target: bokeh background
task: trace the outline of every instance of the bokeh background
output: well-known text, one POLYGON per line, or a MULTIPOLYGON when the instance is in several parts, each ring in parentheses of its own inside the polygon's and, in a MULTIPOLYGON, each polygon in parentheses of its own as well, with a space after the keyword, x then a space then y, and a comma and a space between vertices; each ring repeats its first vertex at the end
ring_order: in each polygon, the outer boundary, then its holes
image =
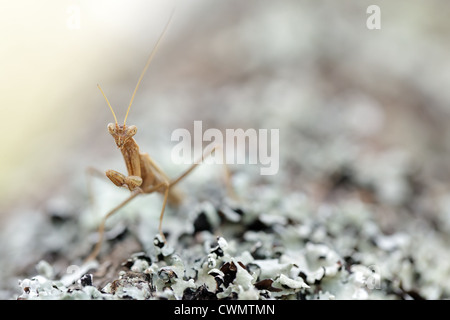
POLYGON ((73 202, 85 200, 85 172, 88 167, 124 171, 123 161, 105 126, 114 119, 96 85, 100 82, 119 119, 122 119, 138 77, 152 48, 174 8, 175 12, 171 25, 139 89, 127 122, 138 126, 137 140, 141 148, 172 174, 181 171, 170 163, 171 132, 179 127, 192 130, 193 120, 202 120, 204 128, 280 128, 280 171, 278 175, 258 178, 260 182, 305 192, 320 201, 328 196, 329 187, 349 182, 365 190, 362 199, 383 204, 379 220, 386 233, 401 229, 405 219, 421 219, 436 227, 445 239, 450 226, 449 192, 450 110, 450 23, 448 17, 450 2, 443 0, 421 1, 307 0, 189 1, 21 1, 2 1, 0 13, 0 106, 1 131, 0 184, 0 214, 2 226, 7 226, 11 218, 47 205, 50 199, 62 197, 73 202), (381 30, 368 30, 366 8, 373 3, 381 7, 381 30))

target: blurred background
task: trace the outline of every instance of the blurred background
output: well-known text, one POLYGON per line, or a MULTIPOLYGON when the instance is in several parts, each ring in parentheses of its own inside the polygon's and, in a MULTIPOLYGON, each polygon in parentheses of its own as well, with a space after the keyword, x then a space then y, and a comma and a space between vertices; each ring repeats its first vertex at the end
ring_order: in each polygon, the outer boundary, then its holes
POLYGON ((450 143, 447 125, 450 107, 448 41, 450 31, 446 11, 450 5, 445 1, 396 1, 392 3, 372 1, 278 1, 188 1, 134 1, 125 4, 121 1, 24 1, 4 2, 0 11, 1 59, 0 91, 2 128, 2 149, 0 161, 1 216, 5 219, 17 205, 40 202, 71 185, 89 165, 104 168, 106 163, 122 163, 105 126, 114 120, 95 84, 100 83, 116 111, 118 118, 122 119, 138 77, 149 53, 174 8, 176 8, 172 24, 140 88, 129 117, 129 123, 139 125, 138 143, 161 164, 171 149, 170 133, 176 128, 192 128, 193 120, 203 120, 205 128, 280 128, 280 152, 289 151, 279 160, 301 176, 320 175, 330 158, 322 155, 319 140, 328 135, 335 140, 358 139, 368 155, 380 149, 395 147, 416 163, 421 172, 441 181, 448 178, 447 155, 450 143), (366 28, 367 6, 378 3, 381 9, 381 31, 366 28), (158 146, 168 146, 166 154, 158 146))
POLYGON ((280 173, 274 176, 258 177, 260 182, 303 191, 320 201, 329 195, 328 190, 345 183, 358 186, 362 200, 383 204, 382 224, 387 233, 400 228, 403 220, 426 216, 428 223, 450 231, 449 189, 450 113, 450 41, 449 2, 444 0, 421 1, 307 0, 189 1, 62 1, 58 0, 36 1, 18 1, 2 2, 0 13, 0 115, 2 131, 0 166, 0 215, 2 223, 26 210, 44 205, 53 197, 61 196, 76 201, 85 190, 85 170, 89 167, 125 171, 122 158, 106 128, 113 118, 96 84, 100 83, 121 122, 137 80, 149 54, 174 8, 173 21, 138 91, 127 122, 138 126, 137 140, 141 148, 173 175, 181 170, 170 164, 171 132, 179 127, 193 130, 193 120, 203 120, 203 128, 251 128, 280 129, 280 173), (367 29, 368 6, 374 4, 381 8, 381 30, 367 29))

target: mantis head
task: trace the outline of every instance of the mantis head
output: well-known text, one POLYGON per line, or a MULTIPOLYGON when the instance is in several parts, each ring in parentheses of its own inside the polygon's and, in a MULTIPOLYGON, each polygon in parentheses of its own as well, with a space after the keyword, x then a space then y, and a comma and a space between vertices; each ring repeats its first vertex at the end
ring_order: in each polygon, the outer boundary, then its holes
POLYGON ((128 140, 134 136, 137 132, 137 128, 135 125, 127 126, 126 121, 131 105, 131 102, 128 108, 124 121, 123 125, 119 125, 115 114, 113 109, 110 104, 106 96, 100 86, 101 85, 97 85, 104 97, 115 119, 115 123, 109 123, 107 127, 109 132, 113 137, 118 148, 122 148, 128 140))
POLYGON ((134 125, 129 126, 123 125, 118 125, 117 123, 113 124, 114 123, 109 123, 107 127, 109 132, 113 137, 118 148, 122 148, 129 139, 131 138, 135 135, 137 131, 137 127, 134 125))

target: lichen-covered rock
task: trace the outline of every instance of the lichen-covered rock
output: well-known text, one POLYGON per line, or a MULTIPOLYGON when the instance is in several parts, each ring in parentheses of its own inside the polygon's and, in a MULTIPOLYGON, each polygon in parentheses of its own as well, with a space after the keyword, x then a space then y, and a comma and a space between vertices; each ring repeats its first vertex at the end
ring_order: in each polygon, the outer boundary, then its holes
MULTIPOLYGON (((99 263, 95 261, 85 264, 68 266, 67 273, 58 273, 52 265, 44 260, 39 261, 36 266, 37 275, 20 281, 18 299, 355 299, 438 298, 447 294, 447 287, 439 287, 438 279, 449 274, 449 269, 433 266, 433 256, 414 236, 401 232, 389 235, 382 232, 376 224, 370 207, 352 200, 339 206, 319 207, 315 216, 300 214, 297 220, 291 210, 312 210, 305 197, 300 204, 297 197, 288 197, 276 204, 265 192, 255 191, 252 197, 259 200, 254 205, 246 204, 246 210, 240 209, 239 229, 234 227, 236 221, 223 214, 224 206, 200 205, 201 212, 208 211, 208 219, 215 222, 210 224, 208 230, 196 230, 186 226, 184 233, 180 228, 178 241, 165 243, 159 235, 153 238, 152 249, 146 252, 131 252, 120 261, 114 261, 118 268, 114 269, 112 263, 99 263), (256 224, 254 212, 266 206, 272 210, 274 218, 262 215, 256 224), (432 275, 424 270, 431 266, 441 273, 432 275), (226 235, 216 237, 211 233, 221 229, 226 235)), ((431 237, 437 247, 443 247, 439 239, 431 237)))

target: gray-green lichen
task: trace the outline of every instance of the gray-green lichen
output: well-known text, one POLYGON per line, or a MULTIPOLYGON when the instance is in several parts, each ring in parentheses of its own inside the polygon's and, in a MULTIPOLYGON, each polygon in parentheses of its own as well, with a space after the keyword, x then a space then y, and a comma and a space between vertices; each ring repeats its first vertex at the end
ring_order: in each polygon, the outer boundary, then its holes
MULTIPOLYGON (((93 262, 89 265, 74 266, 70 273, 58 275, 48 262, 41 261, 36 265, 37 276, 20 280, 18 299, 359 299, 436 298, 448 295, 447 287, 440 282, 450 269, 431 265, 432 255, 420 242, 419 238, 401 232, 390 235, 384 234, 375 223, 371 207, 355 200, 346 201, 337 206, 317 207, 314 216, 296 212, 313 208, 304 194, 291 194, 273 203, 266 187, 260 187, 252 194, 253 200, 240 209, 228 207, 240 216, 240 221, 228 220, 229 215, 221 215, 224 205, 201 204, 198 208, 209 210, 208 215, 203 215, 201 211, 191 219, 213 219, 215 223, 209 223, 209 230, 194 231, 189 224, 180 230, 178 239, 164 243, 158 235, 152 241, 153 248, 145 252, 129 252, 129 258, 119 261, 93 262), (105 285, 99 286, 97 280, 105 277, 98 271, 109 264, 118 264, 122 267, 107 280, 105 285), (265 207, 266 216, 271 215, 275 218, 260 217, 254 213, 265 207), (440 272, 433 275, 426 272, 430 267, 440 272), (215 236, 218 231, 223 236, 215 236)), ((436 245, 444 249, 438 239, 433 239, 436 245)), ((110 247, 105 252, 114 248, 110 247)))

